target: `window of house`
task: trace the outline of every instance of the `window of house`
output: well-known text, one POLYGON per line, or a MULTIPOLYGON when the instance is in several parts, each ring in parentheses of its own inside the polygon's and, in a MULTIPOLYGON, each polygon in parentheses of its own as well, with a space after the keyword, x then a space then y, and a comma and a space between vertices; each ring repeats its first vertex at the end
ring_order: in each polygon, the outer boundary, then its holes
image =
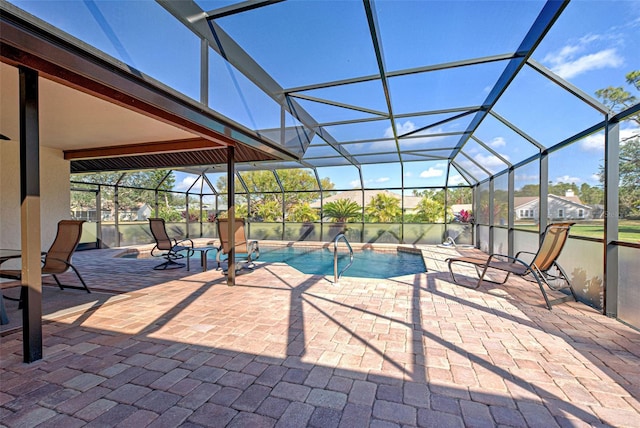
POLYGON ((564 210, 562 209, 558 209, 558 216, 559 218, 563 218, 564 216, 564 210))
POLYGON ((579 218, 583 218, 584 216, 584 210, 582 209, 578 209, 578 216, 579 218))
POLYGON ((527 209, 523 210, 520 210, 520 217, 523 218, 533 218, 535 215, 535 211, 532 209, 527 209))

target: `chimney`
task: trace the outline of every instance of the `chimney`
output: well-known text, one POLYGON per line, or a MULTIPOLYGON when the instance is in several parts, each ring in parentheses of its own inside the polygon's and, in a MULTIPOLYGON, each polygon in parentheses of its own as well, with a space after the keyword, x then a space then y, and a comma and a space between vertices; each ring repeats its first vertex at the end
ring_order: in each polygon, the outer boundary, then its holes
POLYGON ((574 197, 575 195, 573 191, 574 190, 569 189, 567 191, 566 189, 565 196, 568 197, 574 197))

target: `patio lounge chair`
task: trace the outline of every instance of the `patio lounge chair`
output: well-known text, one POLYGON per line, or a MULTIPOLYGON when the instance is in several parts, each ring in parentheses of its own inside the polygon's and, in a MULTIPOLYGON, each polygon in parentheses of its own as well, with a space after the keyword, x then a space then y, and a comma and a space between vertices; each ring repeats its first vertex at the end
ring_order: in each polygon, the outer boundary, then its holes
MULTIPOLYGON (((246 237, 245 226, 245 220, 242 218, 235 218, 234 245, 236 259, 235 267, 236 271, 243 268, 252 269, 255 267, 254 261, 259 258, 259 248, 258 241, 254 240, 248 242, 246 237)), ((220 217, 217 221, 218 235, 220 239, 220 248, 216 255, 216 259, 219 269, 223 260, 222 256, 228 254, 231 248, 229 240, 228 225, 228 219, 220 217)))
MULTIPOLYGON (((42 270, 42 275, 51 275, 54 279, 61 290, 67 288, 85 290, 89 293, 91 292, 78 271, 71 262, 72 256, 76 249, 81 238, 83 221, 69 220, 61 220, 58 224, 56 236, 51 246, 44 255, 42 270), (82 285, 74 285, 62 284, 57 276, 71 270, 73 270, 82 285)), ((21 270, 0 270, 0 278, 20 280, 22 274, 21 270)), ((22 305, 24 288, 23 286, 20 299, 15 299, 4 296, 10 300, 19 300, 22 305)))
POLYGON ((166 261, 154 267, 153 270, 159 270, 174 269, 184 267, 185 263, 175 261, 185 257, 181 252, 186 251, 186 257, 193 255, 193 251, 189 250, 194 247, 192 239, 177 240, 168 236, 164 219, 160 218, 149 218, 150 229, 156 243, 150 254, 155 257, 163 257, 166 261))
POLYGON ((548 225, 545 231, 541 245, 536 253, 521 251, 514 257, 498 254, 491 254, 487 258, 469 257, 454 257, 446 259, 453 282, 466 287, 476 289, 485 281, 497 284, 505 284, 511 274, 524 277, 537 283, 545 300, 547 308, 551 311, 552 305, 566 301, 572 298, 577 302, 577 297, 566 273, 558 263, 557 260, 566 242, 570 228, 574 223, 556 223, 548 225), (454 263, 470 264, 475 267, 479 277, 478 282, 474 286, 461 283, 455 277, 452 267, 454 263), (550 301, 543 285, 547 286, 552 290, 570 289, 571 295, 550 301), (485 278, 488 269, 493 269, 507 273, 502 283, 486 279, 485 278), (529 254, 528 258, 533 255, 532 262, 526 262, 520 258, 520 254, 529 254))

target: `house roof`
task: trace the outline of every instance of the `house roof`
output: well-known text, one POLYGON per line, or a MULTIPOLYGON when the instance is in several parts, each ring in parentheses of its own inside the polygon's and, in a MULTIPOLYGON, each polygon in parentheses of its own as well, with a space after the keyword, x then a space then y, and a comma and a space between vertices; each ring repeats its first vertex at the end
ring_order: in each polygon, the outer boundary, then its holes
POLYGON ((517 209, 520 207, 528 204, 535 201, 538 201, 539 198, 536 196, 529 196, 525 197, 514 197, 514 208, 517 209))
MULTIPOLYGON (((575 205, 587 209, 591 209, 591 207, 582 203, 578 196, 561 196, 550 194, 547 196, 551 199, 555 199, 575 205)), ((514 209, 518 209, 533 202, 537 202, 539 198, 534 196, 530 196, 526 197, 514 197, 514 209)))
POLYGON ((293 159, 292 154, 287 149, 228 119, 146 75, 134 72, 126 65, 23 12, 12 4, 2 3, 1 25, 2 45, 0 69, 0 110, 2 114, 2 134, 15 144, 19 141, 19 67, 23 66, 38 72, 40 146, 64 151, 64 158, 70 161, 72 173, 188 167, 198 165, 227 164, 227 147, 236 146, 236 162, 280 161, 293 159))

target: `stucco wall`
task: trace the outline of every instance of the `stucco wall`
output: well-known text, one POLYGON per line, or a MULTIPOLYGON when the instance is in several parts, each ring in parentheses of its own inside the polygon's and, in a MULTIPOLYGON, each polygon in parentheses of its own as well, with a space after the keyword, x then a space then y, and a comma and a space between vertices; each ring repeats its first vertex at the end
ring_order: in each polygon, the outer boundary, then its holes
MULTIPOLYGON (((42 250, 46 251, 54 240, 58 221, 70 218, 70 203, 69 162, 64 160, 62 151, 41 147, 40 154, 40 164, 41 242, 42 250)), ((0 248, 21 248, 20 214, 19 144, 14 141, 0 141, 0 248)))

